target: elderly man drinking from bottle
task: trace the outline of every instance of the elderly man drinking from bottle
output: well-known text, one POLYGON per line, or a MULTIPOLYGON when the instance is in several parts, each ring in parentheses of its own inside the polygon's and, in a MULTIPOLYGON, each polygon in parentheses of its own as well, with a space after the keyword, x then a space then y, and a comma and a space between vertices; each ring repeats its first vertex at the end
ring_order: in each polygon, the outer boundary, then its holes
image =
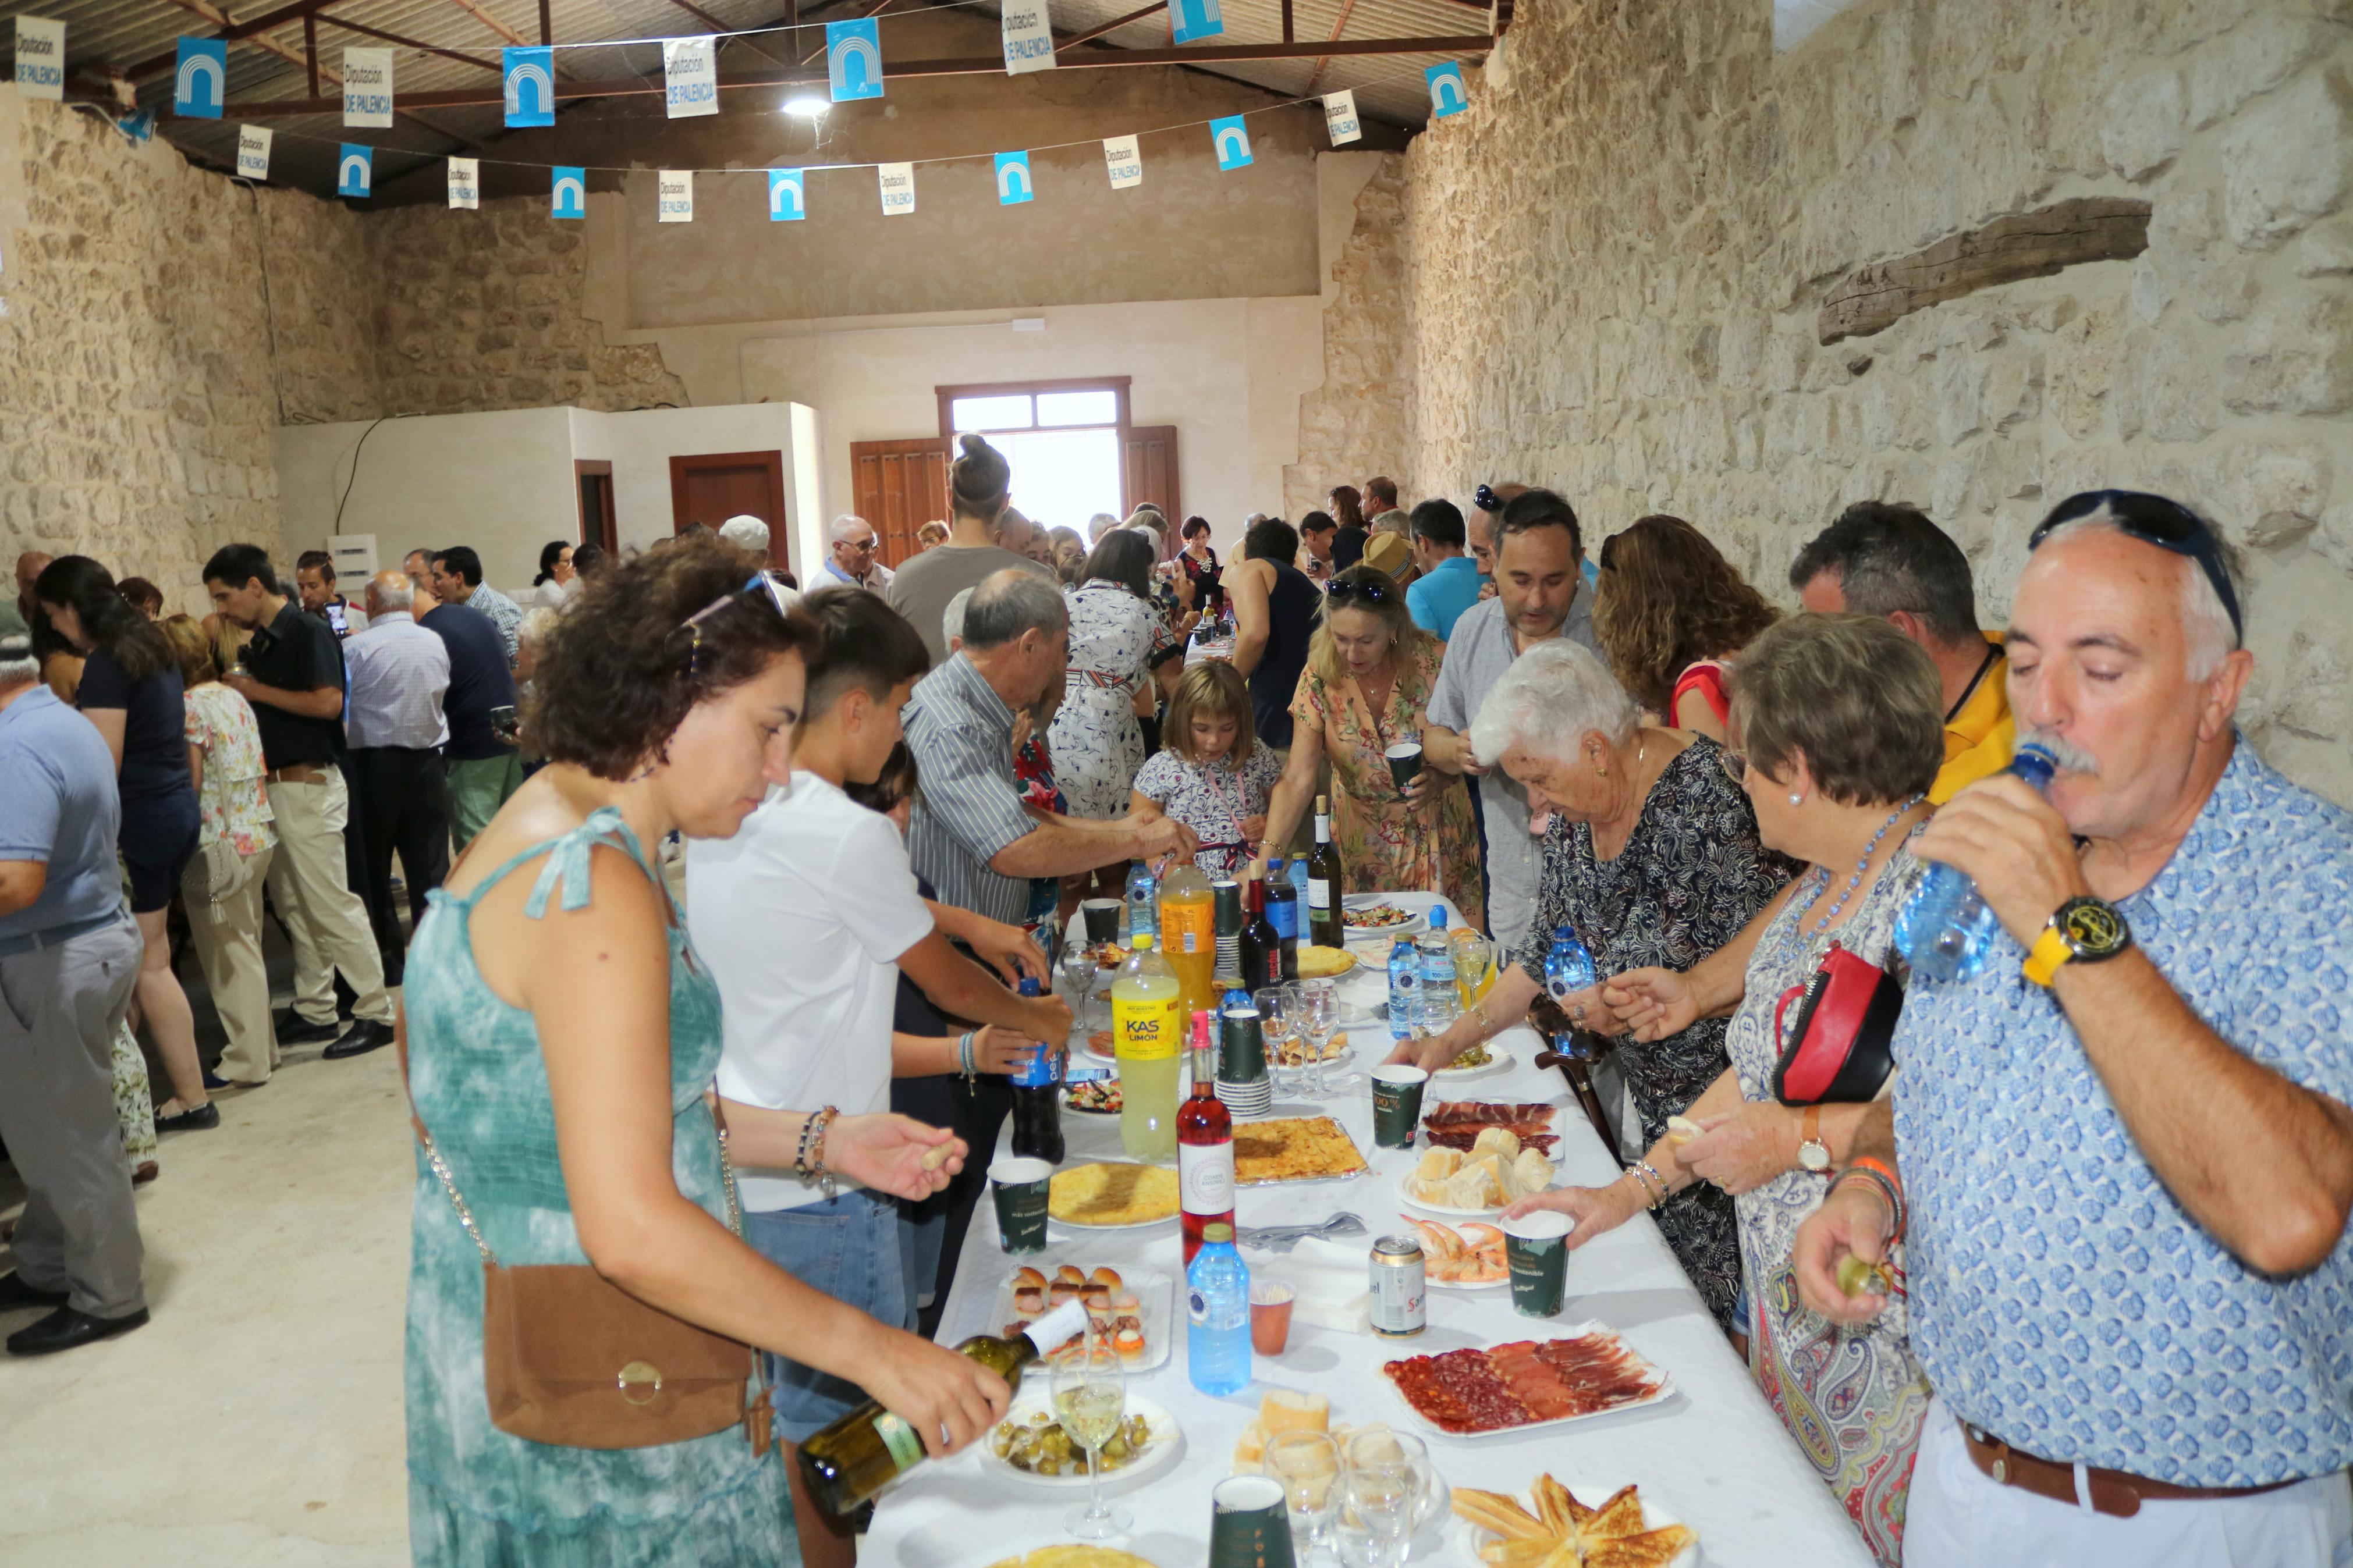
POLYGON ((2160 496, 2101 490, 2062 501, 2032 534, 2009 628, 2010 692, 2021 744, 2042 744, 2059 764, 2044 795, 2010 773, 1963 789, 1918 839, 1919 855, 1970 877, 1999 924, 1957 979, 1913 984, 1895 1035, 1900 1087, 1856 1131, 1849 1166, 1794 1241, 1796 1272, 1807 1303, 1838 1324, 1868 1324, 1886 1308, 1885 1275, 1851 1297, 1840 1288, 1901 1242, 1913 1346, 1936 1394, 1920 1439, 1905 1543, 1906 1564, 2343 1563, 2353 1560, 2353 1507, 2344 1473, 2353 1455, 2353 1253, 2344 1234, 2353 1194, 2353 1077, 2343 1002, 2353 952, 2353 816, 2282 778, 2238 734, 2233 717, 2253 669, 2226 552, 2204 520, 2160 496))

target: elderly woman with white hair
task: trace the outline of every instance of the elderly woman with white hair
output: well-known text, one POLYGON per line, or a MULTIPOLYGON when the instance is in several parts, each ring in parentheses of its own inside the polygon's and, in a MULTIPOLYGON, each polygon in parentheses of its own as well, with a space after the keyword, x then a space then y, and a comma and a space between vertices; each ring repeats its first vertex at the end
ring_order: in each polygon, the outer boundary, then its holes
MULTIPOLYGON (((1488 994, 1444 1034, 1400 1045, 1396 1056, 1433 1070, 1522 1018, 1543 987, 1544 964, 1556 929, 1574 931, 1603 976, 1648 966, 1686 970, 1733 940, 1788 879, 1791 868, 1759 842, 1756 814, 1714 742, 1694 733, 1641 723, 1634 702, 1590 650, 1567 639, 1537 645, 1516 660, 1482 702, 1469 732, 1478 760, 1526 787, 1532 811, 1552 814, 1543 847, 1537 916, 1525 942, 1488 994)), ((1647 1144, 1664 1139, 1668 1118, 1683 1114, 1727 1072, 1724 1018, 1694 1019, 1674 1033, 1645 1043, 1621 1042, 1616 1054, 1647 1144)), ((1732 1200, 1725 1192, 1700 1184, 1670 1198, 1655 1211, 1660 1227, 1718 1321, 1731 1330, 1741 1271, 1732 1200)), ((1600 1022, 1599 999, 1588 994, 1567 1004, 1600 1022)))

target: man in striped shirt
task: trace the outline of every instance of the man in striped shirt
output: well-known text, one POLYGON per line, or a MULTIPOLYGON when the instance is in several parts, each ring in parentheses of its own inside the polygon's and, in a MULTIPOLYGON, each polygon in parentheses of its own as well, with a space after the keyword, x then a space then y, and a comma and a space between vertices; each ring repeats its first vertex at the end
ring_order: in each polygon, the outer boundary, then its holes
POLYGON ((919 683, 905 710, 905 732, 921 784, 908 837, 913 868, 934 886, 939 901, 1016 925, 1027 919, 1029 878, 1065 876, 1134 858, 1192 855, 1198 842, 1184 826, 1164 817, 1139 825, 1133 817, 1102 820, 1036 815, 1024 805, 1013 769, 1012 731, 1016 714, 1032 707, 1065 679, 1069 626, 1061 595, 1054 584, 1027 571, 1008 568, 987 578, 974 591, 965 617, 962 648, 919 683))

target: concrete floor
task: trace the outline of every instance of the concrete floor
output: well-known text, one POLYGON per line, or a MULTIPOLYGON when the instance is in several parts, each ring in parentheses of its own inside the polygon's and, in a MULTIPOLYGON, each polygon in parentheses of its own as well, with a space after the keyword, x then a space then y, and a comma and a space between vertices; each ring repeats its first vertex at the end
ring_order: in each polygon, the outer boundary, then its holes
MULTIPOLYGON (((163 1140, 160 1179, 138 1191, 151 1324, 117 1340, 30 1362, 0 1355, 0 1566, 94 1568, 399 1568, 408 1563, 401 1363, 413 1164, 395 1053, 389 1047, 347 1062, 324 1062, 314 1045, 290 1049, 269 1085, 221 1096, 222 1127, 163 1140)), ((0 1164, 0 1217, 16 1213, 23 1195, 9 1167, 0 1164)), ((14 1332, 38 1314, 0 1314, 0 1332, 14 1332)))

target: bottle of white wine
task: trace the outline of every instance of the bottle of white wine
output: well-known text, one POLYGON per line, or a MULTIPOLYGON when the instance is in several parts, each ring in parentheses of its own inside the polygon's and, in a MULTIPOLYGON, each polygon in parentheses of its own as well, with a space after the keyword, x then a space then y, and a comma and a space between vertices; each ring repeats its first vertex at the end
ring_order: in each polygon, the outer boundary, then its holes
MULTIPOLYGON (((840 1519, 876 1495, 926 1458, 923 1436, 911 1422, 871 1400, 806 1439, 798 1447, 798 1460, 809 1493, 828 1513, 840 1519)), ((958 1344, 957 1352, 992 1369, 1018 1391, 1024 1367, 1089 1329, 1084 1303, 1072 1300, 1049 1311, 1011 1339, 980 1334, 958 1344)))
POLYGON ((1343 918, 1345 888, 1343 861, 1332 837, 1327 796, 1315 797, 1314 829, 1315 844, 1309 864, 1309 921, 1312 943, 1337 950, 1344 948, 1345 934, 1343 918))

